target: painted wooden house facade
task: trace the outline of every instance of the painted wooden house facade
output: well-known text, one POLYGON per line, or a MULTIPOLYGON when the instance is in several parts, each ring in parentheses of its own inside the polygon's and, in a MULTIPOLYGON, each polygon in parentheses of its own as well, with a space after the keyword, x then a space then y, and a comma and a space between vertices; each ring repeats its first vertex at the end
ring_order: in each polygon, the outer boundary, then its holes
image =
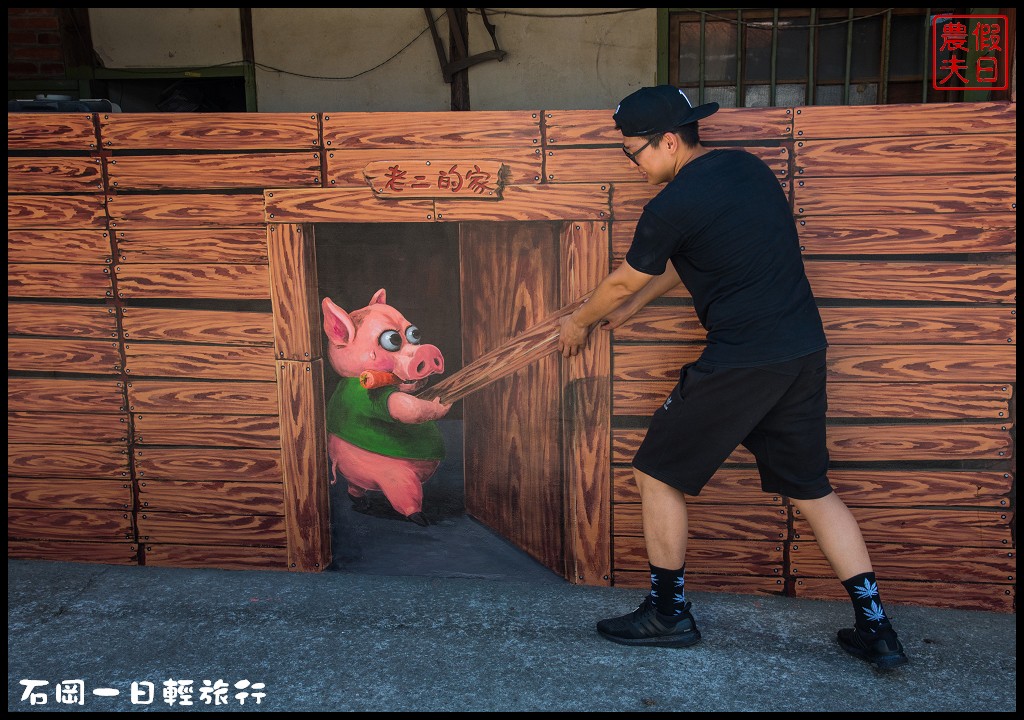
MULTIPOLYGON (((461 316, 461 362, 470 362, 587 293, 623 258, 644 203, 655 193, 623 158, 608 110, 461 113, 9 114, 9 557, 123 564, 320 571, 331 563, 318 237, 336 225, 384 224, 415 239, 428 272, 441 266, 430 240, 441 225, 457 239, 447 276, 461 316)), ((1015 609, 1015 103, 961 103, 945 105, 724 109, 701 125, 705 145, 744 147, 767 162, 790 197, 808 272, 829 337, 829 444, 832 482, 859 520, 890 602, 1005 611, 1015 609)), ((463 399, 466 512, 572 583, 641 587, 647 580, 639 501, 628 466, 649 415, 671 390, 680 365, 701 353, 703 332, 682 289, 612 333, 596 333, 584 354, 567 362, 553 354, 463 399)), ((845 597, 797 510, 783 497, 761 494, 753 458, 741 448, 692 505, 688 573, 702 589, 834 599, 845 597)))

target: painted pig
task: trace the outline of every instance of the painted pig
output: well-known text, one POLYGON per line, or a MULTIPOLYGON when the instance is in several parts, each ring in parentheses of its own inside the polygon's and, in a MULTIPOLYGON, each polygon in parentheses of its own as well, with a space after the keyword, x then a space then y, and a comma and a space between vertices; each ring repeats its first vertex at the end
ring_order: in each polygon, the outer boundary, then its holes
POLYGON ((419 332, 398 310, 387 304, 385 289, 379 289, 365 308, 348 313, 328 298, 323 299, 324 329, 329 342, 329 362, 341 379, 327 407, 328 451, 334 472, 331 482, 335 483, 339 474, 347 479, 350 498, 358 511, 367 508, 367 490, 381 491, 395 510, 423 527, 430 524, 422 511, 423 485, 434 473, 444 456, 443 440, 435 421, 447 413, 451 406, 418 399, 411 394, 422 387, 430 375, 444 372, 444 359, 438 347, 421 343, 419 332), (390 377, 387 372, 395 376, 391 385, 369 389, 363 385, 369 375, 390 377))

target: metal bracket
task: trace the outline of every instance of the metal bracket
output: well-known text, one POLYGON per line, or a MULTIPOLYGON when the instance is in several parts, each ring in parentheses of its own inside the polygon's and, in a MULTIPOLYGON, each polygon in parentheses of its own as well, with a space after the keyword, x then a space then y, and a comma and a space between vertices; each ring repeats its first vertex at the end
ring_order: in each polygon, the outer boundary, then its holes
POLYGON ((496 27, 488 21, 485 8, 479 8, 482 20, 493 42, 494 50, 476 54, 467 58, 468 46, 467 38, 463 35, 458 23, 453 21, 454 15, 454 8, 446 8, 449 19, 449 28, 451 35, 454 39, 461 58, 453 62, 449 61, 439 34, 437 30, 435 19, 430 8, 423 8, 433 37, 441 68, 444 81, 450 84, 454 74, 473 65, 490 60, 502 61, 508 53, 499 48, 495 33, 496 27))

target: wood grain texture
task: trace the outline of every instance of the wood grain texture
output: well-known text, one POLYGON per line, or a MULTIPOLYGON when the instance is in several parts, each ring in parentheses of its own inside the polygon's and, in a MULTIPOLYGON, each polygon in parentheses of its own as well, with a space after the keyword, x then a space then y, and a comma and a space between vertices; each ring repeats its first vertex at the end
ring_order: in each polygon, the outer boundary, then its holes
MULTIPOLYGON (((763 492, 756 468, 746 468, 724 467, 716 472, 699 495, 687 498, 687 505, 695 504, 762 505, 781 505, 783 498, 777 494, 763 492)), ((641 499, 632 468, 614 467, 612 471, 612 501, 616 503, 639 503, 641 499)))
POLYGON ((61 264, 8 264, 8 289, 9 297, 43 298, 103 298, 111 296, 112 291, 110 267, 106 265, 61 264))
POLYGON ((794 143, 795 172, 802 178, 846 176, 909 175, 952 175, 978 172, 1013 173, 1016 165, 1016 148, 1015 135, 982 134, 963 135, 869 138, 798 141, 794 143))
POLYGON ((151 566, 209 568, 218 568, 236 570, 285 570, 287 566, 287 553, 285 548, 269 547, 242 547, 202 545, 187 545, 148 543, 144 546, 145 565, 151 566))
POLYGON ((107 210, 110 216, 110 227, 122 230, 208 227, 212 226, 235 227, 249 225, 261 225, 265 222, 263 194, 123 194, 108 196, 107 201, 107 210))
POLYGON ((128 298, 200 298, 262 300, 269 299, 271 293, 268 268, 262 265, 219 264, 202 265, 152 264, 124 264, 115 267, 119 295, 128 298))
POLYGON ((8 157, 8 193, 71 193, 104 192, 102 160, 98 157, 8 157))
POLYGON ((117 338, 116 312, 114 308, 100 305, 55 304, 50 303, 16 302, 8 305, 8 335, 32 335, 103 339, 110 340, 117 338))
POLYGON ((138 545, 131 541, 106 542, 56 541, 40 540, 28 541, 8 540, 8 557, 48 561, 95 563, 121 565, 135 565, 139 564, 138 545))
POLYGON ((835 298, 867 300, 882 298, 891 300, 958 302, 1016 303, 1016 269, 1014 264, 972 264, 952 262, 856 262, 810 261, 805 264, 807 276, 817 299, 835 298))
MULTIPOLYGON (((875 418, 919 420, 926 419, 1005 419, 1010 416, 1010 385, 951 383, 899 383, 869 382, 855 383, 833 382, 828 385, 828 418, 875 418)), ((675 387, 676 381, 662 382, 618 382, 614 384, 613 403, 613 415, 650 415, 662 404, 675 387)))
POLYGON ((991 471, 883 470, 832 469, 829 474, 830 481, 838 494, 850 505, 926 505, 986 507, 1005 509, 1010 506, 1012 476, 1007 471, 991 471))
POLYGON ((72 263, 93 264, 108 263, 113 260, 110 240, 107 232, 102 230, 77 230, 69 229, 56 231, 52 230, 17 230, 8 232, 8 263, 72 263))
POLYGON ((504 164, 508 169, 507 184, 540 184, 543 160, 540 147, 519 147, 483 148, 475 150, 456 150, 440 151, 422 148, 398 150, 390 149, 373 149, 361 150, 341 149, 326 152, 327 168, 325 188, 366 187, 364 170, 368 163, 413 157, 420 160, 428 160, 435 165, 443 159, 471 165, 479 162, 504 164))
POLYGON ((527 186, 512 186, 505 189, 500 201, 449 200, 439 199, 435 201, 437 221, 445 222, 476 221, 524 221, 547 220, 553 221, 570 220, 586 220, 601 221, 610 219, 611 210, 609 200, 610 185, 606 183, 590 184, 527 186))
POLYGON ((1014 215, 1003 213, 979 213, 963 212, 951 217, 944 214, 822 216, 801 217, 797 224, 802 248, 807 255, 881 255, 988 253, 1014 253, 1016 248, 1016 219, 1014 215))
POLYGON ((281 482, 281 454, 278 450, 262 449, 202 448, 154 448, 135 449, 133 454, 137 476, 149 480, 204 480, 228 482, 238 480, 258 482, 281 482))
POLYGON ((236 263, 243 264, 268 264, 268 254, 265 229, 261 228, 191 228, 187 229, 152 230, 120 230, 115 233, 118 249, 117 261, 128 263, 155 263, 172 262, 180 264, 236 263))
MULTIPOLYGON (((613 183, 646 183, 637 167, 623 153, 620 146, 609 148, 573 148, 551 147, 544 150, 544 180, 551 183, 590 182, 596 176, 613 183)), ((762 159, 780 180, 788 179, 790 154, 787 147, 752 147, 741 148, 762 159)))
POLYGON ((10 445, 8 449, 8 473, 15 476, 45 478, 69 478, 124 479, 129 477, 129 463, 126 448, 116 445, 85 445, 33 444, 29 445, 10 445))
MULTIPOLYGON (((925 607, 969 609, 983 611, 1010 613, 1015 611, 1015 586, 1010 584, 954 583, 886 580, 882 592, 886 606, 903 605, 925 607)), ((830 600, 848 600, 844 587, 835 580, 801 578, 796 580, 794 588, 795 596, 799 598, 830 600)))
MULTIPOLYGON (((740 505, 687 504, 690 538, 737 540, 784 540, 787 536, 787 509, 776 506, 740 505)), ((615 505, 613 517, 613 532, 615 536, 643 537, 641 505, 624 503, 615 505)))
POLYGON ((9 195, 8 202, 8 229, 31 229, 64 228, 76 230, 88 228, 104 229, 106 223, 105 206, 105 198, 103 194, 83 195, 24 195, 9 195))
MULTIPOLYGON (((919 581, 994 583, 1012 583, 1016 577, 1016 554, 1012 549, 983 547, 954 547, 946 545, 918 545, 885 542, 868 544, 868 548, 878 578, 898 578, 902 580, 919 581), (946 556, 947 562, 936 563, 934 559, 938 555, 946 556)), ((792 541, 789 545, 791 563, 790 572, 797 577, 834 577, 830 566, 815 542, 792 541)))
POLYGON ((123 333, 126 340, 135 341, 145 340, 232 345, 270 346, 273 342, 273 314, 243 311, 185 310, 162 308, 135 307, 121 308, 123 333))
MULTIPOLYGON (((567 574, 572 582, 595 585, 611 585, 610 545, 610 477, 611 365, 610 336, 605 333, 591 338, 580 354, 562 362, 563 402, 562 413, 563 475, 566 492, 566 514, 567 574)), ((605 276, 609 243, 607 223, 573 223, 564 224, 560 239, 561 303, 564 307, 589 294, 605 276)))
POLYGON ((164 377, 265 381, 274 380, 273 351, 265 347, 187 345, 172 343, 132 343, 125 345, 126 365, 125 371, 135 377, 164 377))
POLYGON ((369 148, 409 148, 420 149, 426 147, 471 149, 493 147, 540 147, 540 111, 476 111, 471 113, 431 112, 355 112, 323 113, 323 137, 326 150, 369 148))
POLYGON ((8 342, 8 370, 37 371, 44 367, 48 372, 65 373, 83 373, 109 375, 120 373, 121 361, 117 342, 94 340, 62 339, 48 339, 28 337, 9 337, 8 342))
POLYGON ((33 113, 8 113, 7 126, 7 142, 9 150, 47 150, 88 151, 97 149, 97 137, 92 113, 46 113, 44 119, 33 113))
POLYGON ((284 494, 283 510, 288 550, 288 566, 291 570, 308 572, 325 570, 331 564, 331 523, 326 421, 326 409, 324 401, 324 361, 319 359, 311 362, 280 361, 276 364, 281 412, 280 427, 281 466, 284 494))
MULTIPOLYGON (((794 113, 791 108, 722 108, 712 116, 700 122, 701 142, 739 141, 757 139, 767 141, 792 137, 794 113)), ((612 117, 614 109, 602 110, 553 110, 544 112, 545 126, 544 141, 546 145, 580 145, 621 144, 622 138, 621 132, 617 131, 612 117)))
MULTIPOLYGON (((930 545, 940 543, 963 547, 1009 547, 1012 541, 1008 511, 980 509, 964 512, 953 509, 883 508, 867 508, 854 506, 850 508, 860 527, 865 540, 871 542, 891 542, 930 545)), ((806 541, 815 539, 815 534, 798 510, 794 508, 793 539, 806 541)))
POLYGON ((156 445, 236 447, 241 448, 275 448, 280 446, 280 430, 278 420, 272 416, 215 414, 197 415, 182 413, 147 413, 134 414, 134 440, 137 446, 156 445))
POLYGON ((892 176, 872 177, 812 177, 794 182, 794 210, 797 216, 872 214, 1012 212, 1016 203, 1015 180, 1013 174, 986 174, 938 175, 907 177, 892 176))
MULTIPOLYGON (((686 562, 687 580, 694 573, 702 573, 737 575, 783 576, 784 564, 784 541, 771 542, 743 540, 709 540, 696 538, 687 543, 686 562)), ((619 536, 615 538, 615 550, 613 562, 616 571, 641 571, 649 573, 648 558, 643 538, 619 536)))
POLYGON ((34 444, 45 443, 75 445, 102 444, 124 445, 128 440, 127 415, 100 414, 86 414, 38 412, 8 412, 8 444, 34 444))
MULTIPOLYGON (((784 595, 785 587, 785 579, 778 577, 710 574, 687 572, 687 582, 691 588, 698 588, 703 592, 754 595, 784 595)), ((650 571, 643 572, 623 570, 616 570, 614 583, 616 587, 650 589, 650 571)))
POLYGON ((8 508, 8 538, 16 540, 73 540, 115 542, 135 539, 131 512, 123 510, 8 508))
POLYGON ((321 312, 318 287, 315 242, 312 225, 273 225, 267 228, 267 242, 270 260, 270 280, 274 322, 274 336, 276 355, 279 359, 310 361, 321 355, 321 312))
POLYGON ((371 189, 365 185, 359 188, 341 188, 325 190, 302 190, 290 189, 266 191, 266 223, 353 222, 430 222, 434 220, 434 201, 425 199, 405 200, 386 200, 375 197, 371 189))
POLYGON ((140 510, 205 514, 252 515, 281 515, 284 507, 284 487, 278 483, 258 483, 241 480, 229 482, 155 480, 139 482, 139 498, 140 510))
POLYGON ((966 133, 1016 133, 1016 117, 1015 104, 1001 102, 973 103, 961 104, 903 104, 874 106, 863 108, 819 106, 798 108, 795 115, 794 136, 798 139, 821 138, 879 137, 933 135, 956 135, 966 133))
POLYGON ((284 521, 280 516, 266 515, 223 515, 150 511, 140 511, 137 517, 139 540, 144 543, 187 543, 191 544, 281 546, 285 544, 284 521))
POLYGON ((317 115, 312 113, 112 113, 99 115, 99 131, 104 149, 117 150, 300 150, 317 148, 320 142, 317 115))
POLYGON ((307 151, 299 153, 168 155, 120 156, 108 160, 108 180, 111 188, 118 190, 215 189, 313 187, 321 187, 320 152, 307 151))
POLYGON ((123 383, 110 379, 100 380, 79 378, 71 379, 56 377, 8 377, 8 410, 20 412, 28 411, 51 412, 88 412, 94 414, 123 412, 125 408, 123 383))
POLYGON ((152 380, 136 378, 129 382, 127 389, 130 410, 134 412, 154 412, 208 414, 232 413, 258 415, 278 415, 277 382, 252 382, 222 381, 210 382, 182 380, 152 380))
POLYGON ((133 495, 130 483, 126 480, 27 478, 10 477, 8 481, 8 507, 51 509, 55 508, 72 509, 131 510, 133 506, 133 495))

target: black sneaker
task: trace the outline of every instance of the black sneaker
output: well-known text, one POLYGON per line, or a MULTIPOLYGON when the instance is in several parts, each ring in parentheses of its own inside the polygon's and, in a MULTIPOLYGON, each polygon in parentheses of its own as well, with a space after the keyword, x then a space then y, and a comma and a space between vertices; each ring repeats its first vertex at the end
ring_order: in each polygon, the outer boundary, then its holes
POLYGON ((895 631, 891 626, 883 628, 876 632, 865 631, 855 628, 842 629, 838 631, 837 638, 840 645, 845 651, 870 663, 883 670, 892 669, 907 663, 908 659, 895 631))
POLYGON ((691 603, 687 602, 682 613, 673 617, 659 614, 654 603, 648 595, 639 607, 631 613, 623 616, 601 620, 597 624, 597 631, 604 637, 616 643, 637 646, 678 647, 689 647, 700 641, 701 636, 690 611, 691 603))

